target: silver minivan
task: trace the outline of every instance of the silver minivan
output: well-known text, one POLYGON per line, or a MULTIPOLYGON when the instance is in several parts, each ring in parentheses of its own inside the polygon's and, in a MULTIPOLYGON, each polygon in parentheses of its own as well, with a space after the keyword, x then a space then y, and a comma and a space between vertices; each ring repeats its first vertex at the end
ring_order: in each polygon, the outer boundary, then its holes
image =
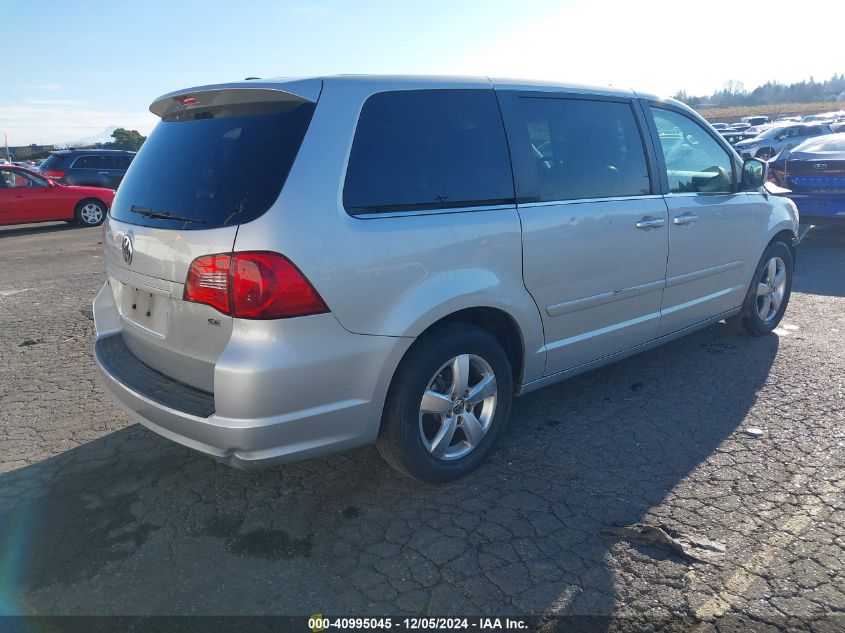
POLYGON ((768 335, 780 321, 789 300, 799 218, 792 201, 768 194, 765 163, 741 158, 699 115, 677 101, 612 89, 471 78, 341 76, 295 80, 260 80, 189 88, 157 98, 150 110, 161 119, 131 165, 103 226, 107 282, 94 301, 96 332, 95 356, 106 386, 127 411, 152 431, 234 466, 248 467, 301 459, 375 442, 385 459, 406 474, 430 482, 445 482, 471 471, 492 451, 506 424, 513 397, 644 350, 723 319, 736 331, 768 335))

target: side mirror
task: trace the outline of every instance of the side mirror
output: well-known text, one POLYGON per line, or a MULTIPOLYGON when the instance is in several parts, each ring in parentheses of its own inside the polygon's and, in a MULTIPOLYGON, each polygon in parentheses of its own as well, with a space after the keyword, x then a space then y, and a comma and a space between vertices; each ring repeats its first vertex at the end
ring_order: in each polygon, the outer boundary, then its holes
POLYGON ((754 158, 749 158, 744 162, 742 170, 742 183, 745 188, 752 189, 758 188, 762 186, 766 183, 768 174, 768 163, 754 158))

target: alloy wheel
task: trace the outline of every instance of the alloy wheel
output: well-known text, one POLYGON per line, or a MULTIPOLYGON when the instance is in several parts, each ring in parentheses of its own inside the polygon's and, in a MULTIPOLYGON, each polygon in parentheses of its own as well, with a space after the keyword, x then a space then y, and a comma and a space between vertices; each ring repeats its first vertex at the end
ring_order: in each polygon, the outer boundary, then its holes
POLYGON ((783 301, 786 289, 786 267, 784 261, 779 257, 773 257, 768 261, 758 282, 757 293, 757 312, 763 323, 770 323, 776 316, 783 301))
POLYGON ((419 415, 419 431, 424 445, 431 455, 440 460, 454 460, 466 456, 480 444, 491 427, 497 403, 497 386, 495 374, 488 362, 479 356, 471 354, 463 354, 453 358, 439 368, 431 379, 421 399, 419 415))
POLYGON ((80 211, 80 216, 84 223, 90 225, 97 225, 103 218, 103 210, 97 203, 88 203, 82 207, 80 211))

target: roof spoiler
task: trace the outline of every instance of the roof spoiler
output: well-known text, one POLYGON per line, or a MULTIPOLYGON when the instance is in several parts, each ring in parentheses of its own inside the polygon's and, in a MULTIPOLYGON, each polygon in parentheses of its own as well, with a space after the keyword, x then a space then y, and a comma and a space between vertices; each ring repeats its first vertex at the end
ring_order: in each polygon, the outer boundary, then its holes
POLYGON ((161 119, 173 111, 202 107, 276 101, 299 101, 317 103, 322 87, 322 79, 305 79, 303 80, 264 80, 200 86, 168 93, 155 100, 148 109, 161 119))

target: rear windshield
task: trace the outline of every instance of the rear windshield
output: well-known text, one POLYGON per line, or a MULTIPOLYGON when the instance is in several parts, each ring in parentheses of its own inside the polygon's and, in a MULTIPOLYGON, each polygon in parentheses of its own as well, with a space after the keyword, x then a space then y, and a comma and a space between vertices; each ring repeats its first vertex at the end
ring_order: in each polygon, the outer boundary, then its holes
POLYGON ((193 109, 168 115, 154 129, 133 161, 119 188, 111 209, 112 218, 128 223, 165 228, 202 230, 249 222, 264 213, 278 197, 298 151, 314 109, 314 103, 288 100, 193 109))
POLYGON ((50 154, 42 163, 38 168, 43 171, 47 171, 59 168, 63 160, 63 156, 56 154, 50 154))

